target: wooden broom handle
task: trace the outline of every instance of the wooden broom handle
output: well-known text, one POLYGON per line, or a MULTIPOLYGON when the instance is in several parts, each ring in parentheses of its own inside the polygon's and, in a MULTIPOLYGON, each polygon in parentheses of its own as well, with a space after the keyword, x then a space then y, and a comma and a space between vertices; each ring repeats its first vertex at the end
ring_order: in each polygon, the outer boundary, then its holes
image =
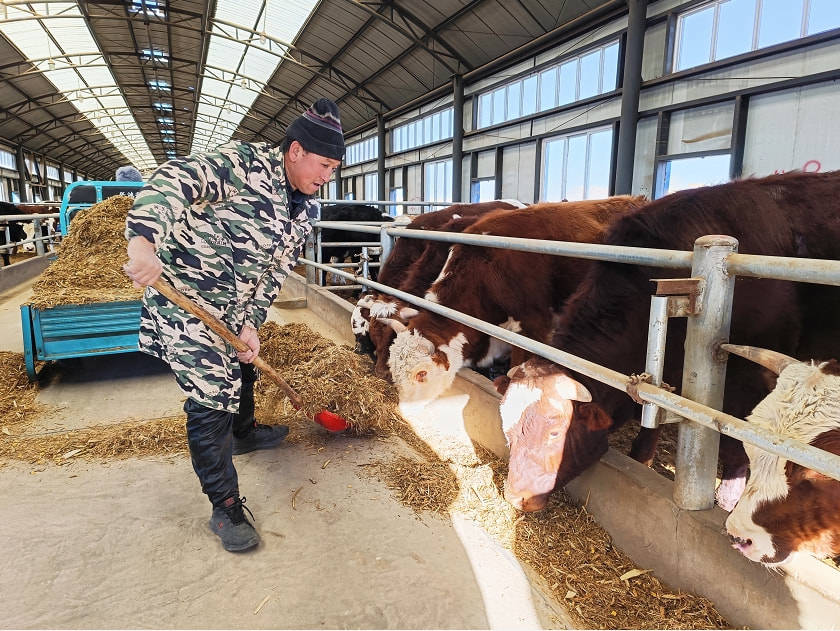
MULTIPOLYGON (((239 352, 246 352, 252 350, 245 342, 231 332, 220 320, 198 305, 168 283, 164 279, 159 277, 151 286, 175 304, 198 318, 239 352)), ((252 362, 256 368, 265 373, 275 382, 290 400, 294 408, 299 411, 303 406, 303 402, 295 391, 280 375, 277 371, 257 355, 252 362)))

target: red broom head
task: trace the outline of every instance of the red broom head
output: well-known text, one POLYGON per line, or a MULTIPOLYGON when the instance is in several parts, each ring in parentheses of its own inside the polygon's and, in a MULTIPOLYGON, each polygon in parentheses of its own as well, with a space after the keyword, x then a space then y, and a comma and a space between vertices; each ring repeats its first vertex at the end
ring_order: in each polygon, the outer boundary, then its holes
POLYGON ((349 423, 342 417, 325 409, 315 414, 314 418, 315 422, 331 432, 337 432, 345 430, 349 427, 349 423))

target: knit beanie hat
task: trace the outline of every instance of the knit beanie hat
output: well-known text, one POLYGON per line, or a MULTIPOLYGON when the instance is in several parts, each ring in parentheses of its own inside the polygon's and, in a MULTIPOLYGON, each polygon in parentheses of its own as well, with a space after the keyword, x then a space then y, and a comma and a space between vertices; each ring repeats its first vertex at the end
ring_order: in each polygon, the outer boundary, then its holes
POLYGON ((286 140, 290 142, 296 140, 302 145, 305 150, 332 159, 341 160, 345 151, 344 137, 337 105, 331 100, 322 98, 317 101, 289 125, 286 131, 286 140))

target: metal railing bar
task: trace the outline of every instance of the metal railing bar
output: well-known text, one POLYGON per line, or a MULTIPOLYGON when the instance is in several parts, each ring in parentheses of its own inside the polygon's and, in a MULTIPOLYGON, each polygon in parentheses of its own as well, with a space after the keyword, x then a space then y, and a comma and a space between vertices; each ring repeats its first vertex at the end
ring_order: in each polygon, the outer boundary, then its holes
POLYGON ((840 261, 831 259, 819 259, 740 254, 730 254, 726 260, 726 271, 731 275, 776 279, 830 285, 840 285, 840 261))

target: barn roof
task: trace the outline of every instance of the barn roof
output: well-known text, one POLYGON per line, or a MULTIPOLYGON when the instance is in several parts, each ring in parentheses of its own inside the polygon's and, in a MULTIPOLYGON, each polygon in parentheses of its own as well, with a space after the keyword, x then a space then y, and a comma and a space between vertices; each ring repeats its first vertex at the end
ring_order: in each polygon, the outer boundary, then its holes
POLYGON ((107 0, 49 0, 29 3, 16 0, 0 5, 0 138, 110 180, 115 168, 129 162, 145 170, 173 156, 212 147, 233 137, 245 140, 281 141, 285 127, 318 97, 326 96, 339 102, 345 132, 371 123, 378 113, 387 113, 451 82, 454 74, 465 74, 573 21, 584 24, 626 4, 615 0, 107 0))

